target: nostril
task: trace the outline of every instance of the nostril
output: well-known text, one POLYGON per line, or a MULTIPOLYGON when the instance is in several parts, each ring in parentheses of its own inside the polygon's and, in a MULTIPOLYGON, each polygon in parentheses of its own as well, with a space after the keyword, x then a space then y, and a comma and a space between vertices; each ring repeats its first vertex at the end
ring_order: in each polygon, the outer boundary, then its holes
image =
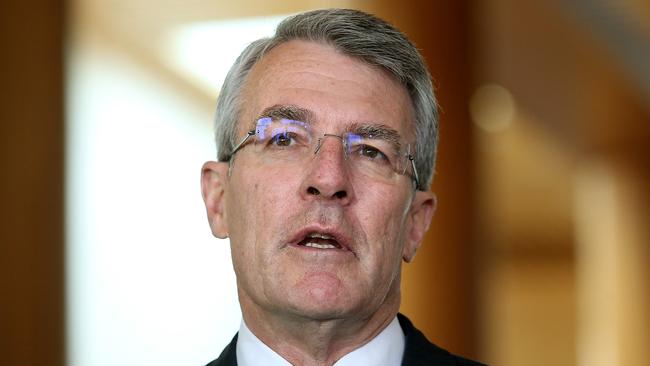
POLYGON ((346 191, 339 191, 337 192, 336 192, 334 196, 339 199, 343 199, 343 198, 347 197, 347 195, 346 191))
POLYGON ((313 187, 309 187, 307 190, 308 194, 313 195, 320 195, 320 191, 317 189, 313 187))

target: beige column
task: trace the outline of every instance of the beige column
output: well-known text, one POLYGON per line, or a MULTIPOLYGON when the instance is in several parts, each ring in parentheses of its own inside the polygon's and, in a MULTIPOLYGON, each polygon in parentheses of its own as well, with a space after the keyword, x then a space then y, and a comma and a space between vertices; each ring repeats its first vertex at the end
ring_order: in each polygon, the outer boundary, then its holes
POLYGON ((585 163, 575 180, 576 252, 577 296, 578 300, 577 319, 578 366, 624 366, 645 365, 650 356, 650 207, 648 166, 629 159, 608 159, 585 163))

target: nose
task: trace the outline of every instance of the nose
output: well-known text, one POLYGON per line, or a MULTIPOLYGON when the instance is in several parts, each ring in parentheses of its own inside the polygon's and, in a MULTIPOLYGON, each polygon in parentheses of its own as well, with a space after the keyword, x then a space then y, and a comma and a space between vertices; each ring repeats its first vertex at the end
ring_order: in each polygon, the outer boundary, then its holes
POLYGON ((311 159, 306 162, 308 166, 305 172, 305 177, 301 189, 303 198, 307 200, 324 200, 337 202, 338 204, 347 205, 353 200, 354 196, 350 167, 348 165, 340 139, 333 136, 330 138, 325 138, 320 146, 311 159))

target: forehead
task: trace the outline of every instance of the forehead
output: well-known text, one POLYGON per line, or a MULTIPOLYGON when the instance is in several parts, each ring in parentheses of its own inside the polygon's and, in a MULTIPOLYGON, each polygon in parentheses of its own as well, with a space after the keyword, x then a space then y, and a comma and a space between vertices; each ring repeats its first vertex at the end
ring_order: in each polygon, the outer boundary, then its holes
POLYGON ((413 110, 411 101, 405 87, 385 70, 343 54, 331 46, 315 42, 301 41, 292 41, 279 45, 264 56, 251 70, 244 88, 244 105, 240 122, 240 129, 248 128, 244 124, 250 124, 266 109, 275 105, 295 105, 310 111, 316 125, 329 131, 339 130, 353 123, 371 123, 382 124, 393 128, 406 138, 412 137, 413 121, 413 110))

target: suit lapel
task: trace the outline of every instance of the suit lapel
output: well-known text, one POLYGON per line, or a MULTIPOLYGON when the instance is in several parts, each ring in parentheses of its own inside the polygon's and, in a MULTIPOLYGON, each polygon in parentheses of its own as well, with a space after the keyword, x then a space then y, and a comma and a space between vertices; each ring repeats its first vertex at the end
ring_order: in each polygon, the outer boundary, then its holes
POLYGON ((423 334, 417 329, 413 325, 407 317, 398 313, 398 319, 405 336, 405 348, 402 362, 402 366, 450 366, 455 365, 452 358, 448 352, 429 342, 423 334))
POLYGON ((236 347, 238 335, 237 333, 233 338, 231 342, 226 346, 219 357, 215 360, 211 362, 205 366, 237 366, 236 351, 236 347))

